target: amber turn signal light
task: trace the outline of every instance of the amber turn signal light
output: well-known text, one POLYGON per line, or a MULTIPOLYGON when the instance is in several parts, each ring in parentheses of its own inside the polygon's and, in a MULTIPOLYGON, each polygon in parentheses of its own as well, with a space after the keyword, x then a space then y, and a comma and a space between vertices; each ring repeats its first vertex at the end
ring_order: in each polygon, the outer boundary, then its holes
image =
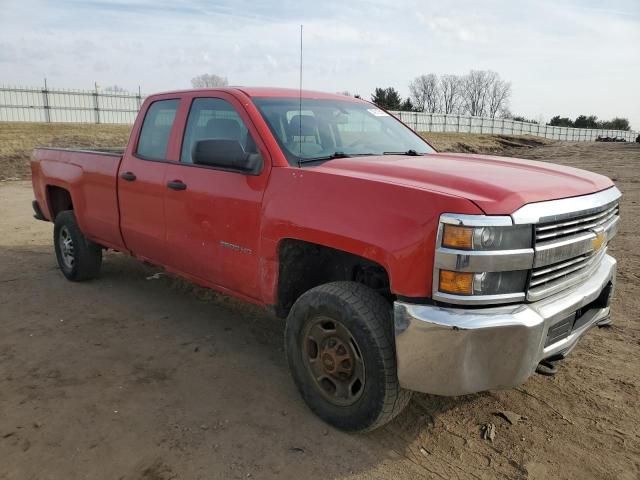
POLYGON ((473 228, 469 227, 465 227, 448 224, 445 224, 443 232, 442 243, 443 247, 453 248, 472 249, 473 228))
POLYGON ((439 291, 459 295, 473 295, 473 278, 474 274, 469 272, 457 272, 445 270, 440 270, 439 277, 439 291))

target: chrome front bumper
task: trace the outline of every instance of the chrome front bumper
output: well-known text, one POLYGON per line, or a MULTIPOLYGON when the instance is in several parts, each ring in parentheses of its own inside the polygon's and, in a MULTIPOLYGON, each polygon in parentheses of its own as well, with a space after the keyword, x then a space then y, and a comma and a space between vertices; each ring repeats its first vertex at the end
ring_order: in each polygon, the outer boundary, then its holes
POLYGON ((488 308, 447 308, 431 305, 422 305, 399 302, 394 303, 395 334, 398 375, 401 387, 411 390, 441 395, 453 396, 494 389, 509 388, 523 383, 535 370, 541 360, 567 354, 590 328, 607 320, 609 316, 609 306, 591 308, 609 283, 615 286, 616 260, 606 254, 599 267, 589 279, 577 286, 534 303, 488 308), (549 329, 566 320, 568 316, 582 309, 581 316, 568 336, 549 344, 547 340, 549 329))

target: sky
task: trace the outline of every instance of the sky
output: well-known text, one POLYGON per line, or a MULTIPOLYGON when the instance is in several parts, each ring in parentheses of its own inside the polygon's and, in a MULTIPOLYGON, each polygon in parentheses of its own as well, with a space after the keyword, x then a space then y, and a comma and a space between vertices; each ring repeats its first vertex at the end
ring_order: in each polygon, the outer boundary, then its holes
POLYGON ((206 72, 227 77, 231 85, 297 87, 299 79, 300 27, 303 23, 303 87, 330 92, 348 91, 368 98, 375 87, 393 86, 405 97, 411 80, 420 74, 463 74, 471 70, 493 70, 512 84, 511 112, 544 121, 555 115, 574 117, 580 114, 596 114, 601 120, 619 116, 628 118, 635 130, 640 130, 640 0, 482 0, 438 1, 425 0, 237 0, 0 0, 0 85, 41 86, 45 77, 50 87, 91 89, 96 81, 102 87, 116 84, 135 92, 139 87, 146 93, 190 87, 190 78, 206 72))

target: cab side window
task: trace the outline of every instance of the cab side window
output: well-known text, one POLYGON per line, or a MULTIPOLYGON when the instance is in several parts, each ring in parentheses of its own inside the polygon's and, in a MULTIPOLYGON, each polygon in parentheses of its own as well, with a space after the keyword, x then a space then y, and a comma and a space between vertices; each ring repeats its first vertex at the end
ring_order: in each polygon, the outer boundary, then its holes
POLYGON ((232 105, 225 100, 214 98, 198 98, 193 101, 189 115, 183 141, 181 156, 181 163, 194 163, 192 155, 197 142, 204 140, 222 140, 237 141, 246 154, 258 153, 257 147, 245 124, 232 105))
POLYGON ((141 158, 153 160, 166 160, 169 138, 180 100, 174 99, 172 100, 162 100, 154 102, 148 109, 145 116, 141 130, 136 152, 141 158))

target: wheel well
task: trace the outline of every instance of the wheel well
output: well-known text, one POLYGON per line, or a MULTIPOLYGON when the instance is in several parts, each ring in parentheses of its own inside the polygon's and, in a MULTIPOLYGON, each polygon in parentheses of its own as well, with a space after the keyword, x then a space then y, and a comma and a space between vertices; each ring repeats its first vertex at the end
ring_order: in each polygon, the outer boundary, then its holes
POLYGON ((323 284, 335 281, 355 281, 363 284, 378 292, 391 301, 393 297, 390 290, 389 276, 384 267, 377 263, 360 256, 321 245, 293 239, 285 239, 280 243, 279 260, 278 303, 275 310, 279 316, 286 316, 297 298, 310 289, 323 284))
POLYGON ((50 210, 52 216, 51 221, 55 220, 56 216, 62 211, 74 209, 70 193, 66 189, 55 186, 47 186, 47 192, 50 210))

